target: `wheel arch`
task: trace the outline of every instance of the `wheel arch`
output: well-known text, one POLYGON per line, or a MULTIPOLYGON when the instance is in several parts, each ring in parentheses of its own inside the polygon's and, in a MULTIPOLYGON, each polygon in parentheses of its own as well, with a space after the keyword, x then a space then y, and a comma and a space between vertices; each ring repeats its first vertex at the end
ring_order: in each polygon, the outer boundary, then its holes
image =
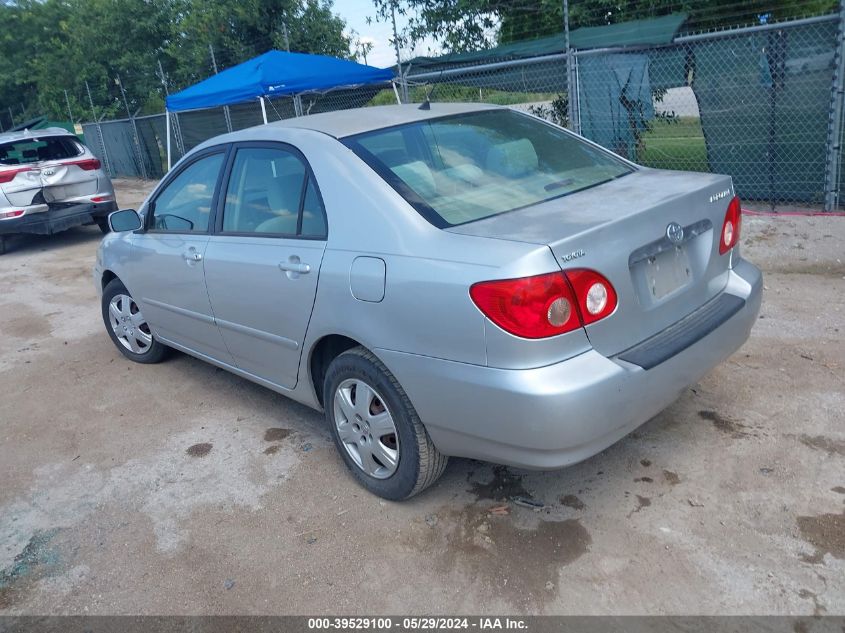
POLYGON ((322 337, 311 347, 308 364, 309 374, 315 396, 320 406, 324 406, 323 397, 323 382, 329 366, 334 359, 347 350, 360 346, 369 349, 360 342, 348 336, 337 334, 330 334, 322 337))
POLYGON ((112 271, 108 269, 103 271, 101 278, 101 289, 105 289, 105 288, 111 281, 115 279, 119 279, 117 275, 112 271))

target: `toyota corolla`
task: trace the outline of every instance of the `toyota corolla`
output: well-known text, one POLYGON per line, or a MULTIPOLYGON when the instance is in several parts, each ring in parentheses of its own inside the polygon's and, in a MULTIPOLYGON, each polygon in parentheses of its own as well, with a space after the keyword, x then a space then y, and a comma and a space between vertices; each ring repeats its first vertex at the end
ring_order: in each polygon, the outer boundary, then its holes
POLYGON ((369 490, 390 500, 411 497, 436 481, 452 455, 529 468, 554 469, 591 457, 651 418, 746 341, 761 303, 762 273, 739 254, 740 204, 729 176, 656 170, 635 165, 570 132, 529 115, 494 106, 435 104, 378 107, 306 116, 216 137, 193 150, 177 164, 138 210, 116 211, 98 253, 94 274, 106 330, 121 353, 140 363, 160 362, 172 348, 183 351, 323 411, 339 452, 352 474, 369 490))

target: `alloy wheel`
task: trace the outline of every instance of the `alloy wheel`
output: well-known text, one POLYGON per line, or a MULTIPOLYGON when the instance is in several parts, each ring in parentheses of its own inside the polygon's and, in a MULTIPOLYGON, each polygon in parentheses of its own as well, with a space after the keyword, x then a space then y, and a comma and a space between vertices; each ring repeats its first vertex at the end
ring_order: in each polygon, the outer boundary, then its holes
POLYGON ((377 391, 360 379, 346 379, 339 384, 335 392, 333 401, 335 425, 341 442, 354 463, 366 474, 378 479, 386 479, 396 472, 399 459, 398 434, 391 414, 384 400, 377 391))
POLYGON ((111 328, 119 342, 128 350, 136 354, 144 354, 151 349, 153 341, 151 331, 142 314, 139 307, 132 297, 125 294, 117 294, 110 300, 108 312, 111 328))

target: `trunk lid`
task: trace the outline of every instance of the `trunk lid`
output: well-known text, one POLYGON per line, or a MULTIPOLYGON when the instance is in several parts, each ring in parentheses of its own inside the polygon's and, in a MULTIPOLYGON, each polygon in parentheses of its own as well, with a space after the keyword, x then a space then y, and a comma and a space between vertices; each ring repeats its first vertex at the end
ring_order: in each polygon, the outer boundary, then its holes
POLYGON ((82 196, 95 195, 98 191, 98 170, 86 170, 71 162, 44 164, 40 166, 41 179, 44 199, 47 203, 66 200, 82 196))
POLYGON ((719 256, 718 243, 728 204, 733 196, 732 179, 720 175, 666 171, 641 168, 635 172, 599 186, 537 205, 447 229, 456 233, 549 245, 562 269, 589 268, 601 273, 611 282, 618 295, 618 307, 613 314, 584 328, 595 350, 607 356, 615 355, 656 334, 706 303, 724 289, 728 277, 729 255, 719 256), (681 226, 684 235, 678 244, 670 240, 666 232, 670 224, 681 226))

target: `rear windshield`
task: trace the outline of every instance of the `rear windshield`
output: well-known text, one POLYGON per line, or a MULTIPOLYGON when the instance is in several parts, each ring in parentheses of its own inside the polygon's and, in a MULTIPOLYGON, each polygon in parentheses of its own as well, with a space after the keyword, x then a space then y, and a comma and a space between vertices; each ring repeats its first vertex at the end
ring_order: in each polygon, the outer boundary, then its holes
POLYGON ((411 204, 432 223, 442 228, 470 222, 564 196, 628 174, 632 168, 608 152, 595 147, 556 127, 524 114, 508 110, 493 110, 447 117, 379 130, 347 138, 343 141, 401 194, 411 204))
POLYGON ((80 143, 74 138, 70 136, 34 138, 0 144, 0 165, 14 165, 34 163, 44 161, 61 160, 78 156, 84 152, 80 143))

